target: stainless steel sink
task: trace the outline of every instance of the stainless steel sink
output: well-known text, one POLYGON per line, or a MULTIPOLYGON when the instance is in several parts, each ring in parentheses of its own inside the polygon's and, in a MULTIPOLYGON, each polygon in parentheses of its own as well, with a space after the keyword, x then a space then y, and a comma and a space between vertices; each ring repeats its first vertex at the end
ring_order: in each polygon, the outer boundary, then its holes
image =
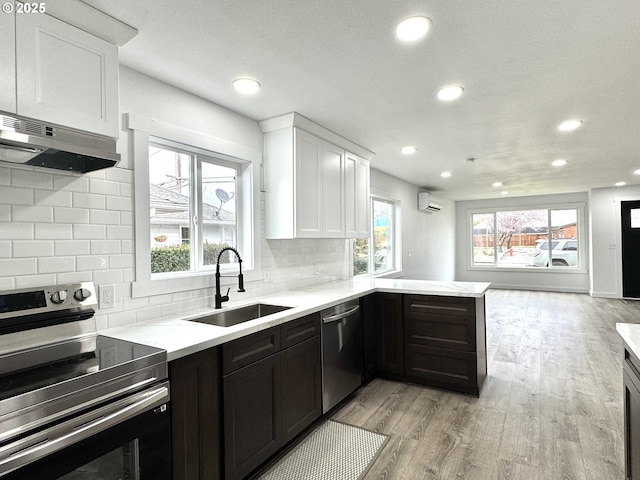
POLYGON ((284 306, 261 303, 257 303, 247 306, 215 313, 201 317, 195 318, 190 318, 187 320, 191 321, 224 327, 228 327, 276 313, 293 308, 284 306))

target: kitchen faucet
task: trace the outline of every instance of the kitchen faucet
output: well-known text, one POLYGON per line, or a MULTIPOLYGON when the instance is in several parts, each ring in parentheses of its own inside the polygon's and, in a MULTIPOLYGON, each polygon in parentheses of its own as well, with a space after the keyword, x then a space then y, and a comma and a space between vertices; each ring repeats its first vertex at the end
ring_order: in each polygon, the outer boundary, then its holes
MULTIPOLYGON (((233 252, 236 256, 239 264, 238 285, 238 292, 245 292, 242 270, 242 260, 237 250, 232 247, 224 247, 218 254, 216 265, 215 282, 215 309, 219 309, 222 307, 222 303, 228 301, 230 288, 228 288, 226 296, 222 296, 220 290, 220 278, 224 276, 220 274, 220 259, 223 253, 228 250, 233 252)), ((224 275, 226 278, 228 275, 224 275)))

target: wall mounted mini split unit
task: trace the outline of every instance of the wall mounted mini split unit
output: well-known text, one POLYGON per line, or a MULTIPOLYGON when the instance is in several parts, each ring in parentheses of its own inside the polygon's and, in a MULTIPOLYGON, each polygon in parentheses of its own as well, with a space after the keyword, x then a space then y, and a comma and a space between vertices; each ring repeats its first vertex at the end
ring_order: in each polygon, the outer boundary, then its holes
POLYGON ((433 197, 431 193, 427 192, 418 193, 418 210, 422 211, 431 212, 438 212, 442 210, 442 202, 438 199, 433 197))

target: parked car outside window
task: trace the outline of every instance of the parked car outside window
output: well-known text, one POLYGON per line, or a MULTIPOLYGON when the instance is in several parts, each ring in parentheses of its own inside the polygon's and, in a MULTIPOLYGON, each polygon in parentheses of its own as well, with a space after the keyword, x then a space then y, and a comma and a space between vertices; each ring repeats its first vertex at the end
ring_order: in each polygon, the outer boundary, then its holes
MULTIPOLYGON (((577 239, 554 239, 551 243, 552 252, 551 263, 552 266, 578 266, 578 244, 577 239)), ((549 242, 546 240, 537 240, 532 255, 530 266, 545 267, 549 266, 549 242)))

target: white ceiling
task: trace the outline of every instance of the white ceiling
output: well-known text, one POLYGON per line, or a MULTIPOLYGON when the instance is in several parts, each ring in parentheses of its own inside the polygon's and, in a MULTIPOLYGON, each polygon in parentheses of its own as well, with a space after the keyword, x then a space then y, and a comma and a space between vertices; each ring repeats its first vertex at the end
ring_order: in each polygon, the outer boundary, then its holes
POLYGON ((121 63, 259 121, 294 110, 376 153, 371 166, 455 200, 499 197, 501 189, 513 196, 583 191, 613 185, 617 180, 640 185, 640 176, 631 173, 640 167, 640 9, 639 0, 546 0, 526 1, 500 0, 193 0, 185 3, 172 0, 84 0, 91 5, 140 30, 138 36, 121 48, 121 63), (411 45, 399 43, 394 36, 395 23, 411 15, 426 15, 434 24, 424 41, 411 45), (245 75, 259 80, 263 87, 256 97, 243 96, 233 91, 231 80, 245 75), (444 104, 435 97, 439 87, 458 83, 466 88, 462 99, 444 104), (585 126, 574 132, 560 132, 555 128, 563 119, 582 118, 585 126), (401 146, 414 145, 419 151, 411 157, 400 155, 401 146), (560 157, 569 163, 557 169, 549 164, 560 157), (439 174, 447 169, 453 176, 444 180, 439 174), (499 190, 490 186, 497 180, 505 183, 499 190), (464 161, 474 156, 473 165, 464 161))

